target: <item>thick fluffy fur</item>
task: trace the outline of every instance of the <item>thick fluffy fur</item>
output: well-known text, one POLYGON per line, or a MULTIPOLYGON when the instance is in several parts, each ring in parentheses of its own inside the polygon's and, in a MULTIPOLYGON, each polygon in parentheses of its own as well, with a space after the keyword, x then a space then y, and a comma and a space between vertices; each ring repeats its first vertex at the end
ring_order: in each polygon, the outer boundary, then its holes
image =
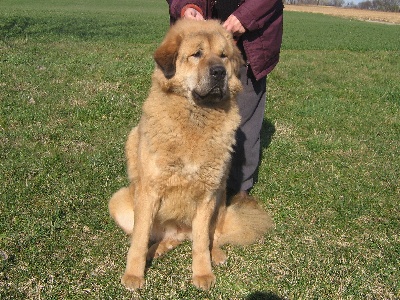
POLYGON ((143 113, 139 123, 130 133, 126 145, 126 155, 130 186, 116 191, 109 203, 110 214, 119 226, 128 234, 133 236, 128 254, 126 270, 121 282, 129 289, 141 288, 144 284, 144 273, 146 261, 158 257, 187 239, 193 240, 193 283, 199 288, 207 290, 216 282, 211 267, 211 259, 216 265, 226 261, 226 255, 219 247, 225 243, 250 244, 260 237, 272 224, 268 215, 254 202, 233 201, 232 205, 226 207, 226 180, 235 136, 240 120, 235 97, 241 88, 238 72, 243 60, 230 35, 217 21, 197 21, 181 20, 170 29, 154 56, 157 66, 154 72, 150 93, 143 106, 143 113))

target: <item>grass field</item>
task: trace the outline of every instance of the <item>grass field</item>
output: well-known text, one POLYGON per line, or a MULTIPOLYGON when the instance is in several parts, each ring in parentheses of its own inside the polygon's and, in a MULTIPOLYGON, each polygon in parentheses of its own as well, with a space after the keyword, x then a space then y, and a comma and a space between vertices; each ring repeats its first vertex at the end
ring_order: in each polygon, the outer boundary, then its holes
POLYGON ((108 216, 107 201, 113 192, 127 184, 123 148, 127 133, 140 117, 140 107, 147 94, 153 67, 152 54, 169 25, 166 1, 157 0, 43 1, 1 0, 0 5, 0 192, 0 299, 368 299, 399 299, 400 215, 400 54, 399 25, 388 26, 307 13, 285 12, 285 34, 280 64, 269 77, 267 107, 263 135, 263 154, 258 183, 253 191, 274 218, 277 227, 256 245, 245 247, 226 247, 230 259, 225 266, 213 268, 218 279, 215 288, 208 292, 200 292, 191 285, 191 245, 186 243, 151 265, 146 274, 147 286, 139 293, 128 292, 119 283, 125 264, 128 240, 108 216))

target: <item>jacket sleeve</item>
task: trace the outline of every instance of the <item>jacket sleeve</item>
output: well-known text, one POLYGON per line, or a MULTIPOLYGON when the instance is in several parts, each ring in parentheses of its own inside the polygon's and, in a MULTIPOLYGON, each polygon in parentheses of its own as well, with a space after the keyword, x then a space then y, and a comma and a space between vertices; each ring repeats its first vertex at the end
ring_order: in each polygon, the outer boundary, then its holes
POLYGON ((190 6, 194 6, 198 7, 203 15, 204 17, 206 10, 206 1, 204 0, 167 0, 167 1, 169 5, 169 12, 171 20, 175 21, 181 17, 182 11, 185 7, 190 6))
POLYGON ((251 31, 263 28, 267 23, 271 22, 271 18, 283 10, 283 5, 282 0, 245 0, 233 13, 247 30, 251 31))

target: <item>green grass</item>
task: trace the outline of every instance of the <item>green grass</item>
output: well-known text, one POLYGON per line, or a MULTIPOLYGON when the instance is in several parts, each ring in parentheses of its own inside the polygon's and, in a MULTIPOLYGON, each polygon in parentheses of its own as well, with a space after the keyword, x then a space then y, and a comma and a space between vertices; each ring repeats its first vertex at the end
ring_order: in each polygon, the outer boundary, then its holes
POLYGON ((313 14, 285 12, 285 33, 281 61, 268 80, 268 96, 264 130, 263 155, 258 182, 253 192, 273 215, 277 227, 259 243, 248 247, 226 247, 229 257, 227 265, 214 268, 217 279, 216 287, 208 293, 197 291, 191 284, 191 246, 186 243, 153 264, 146 273, 147 287, 138 294, 126 291, 118 282, 124 269, 128 240, 108 216, 107 202, 112 193, 127 183, 123 150, 126 135, 139 119, 141 105, 147 94, 153 67, 152 53, 161 40, 169 25, 166 1, 98 1, 18 1, 2 0, 0 4, 0 213, 0 299, 131 299, 137 297, 151 299, 400 299, 398 258, 400 254, 399 240, 400 112, 400 52, 399 27, 348 20, 313 14))

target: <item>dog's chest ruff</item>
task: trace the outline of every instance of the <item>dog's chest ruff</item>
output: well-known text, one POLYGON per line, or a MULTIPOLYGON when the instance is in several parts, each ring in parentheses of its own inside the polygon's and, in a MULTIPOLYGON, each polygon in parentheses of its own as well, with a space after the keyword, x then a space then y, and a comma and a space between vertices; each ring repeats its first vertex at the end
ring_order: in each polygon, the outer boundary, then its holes
POLYGON ((175 188, 190 193, 190 190, 213 190, 218 189, 225 178, 230 160, 233 145, 235 141, 235 134, 240 118, 238 114, 236 105, 232 105, 232 109, 224 110, 196 107, 190 104, 183 105, 179 103, 162 103, 149 101, 144 108, 143 123, 144 129, 142 133, 147 145, 143 148, 148 152, 148 156, 154 163, 158 170, 157 181, 161 189, 170 189, 175 188), (161 110, 159 106, 164 106, 161 110))

